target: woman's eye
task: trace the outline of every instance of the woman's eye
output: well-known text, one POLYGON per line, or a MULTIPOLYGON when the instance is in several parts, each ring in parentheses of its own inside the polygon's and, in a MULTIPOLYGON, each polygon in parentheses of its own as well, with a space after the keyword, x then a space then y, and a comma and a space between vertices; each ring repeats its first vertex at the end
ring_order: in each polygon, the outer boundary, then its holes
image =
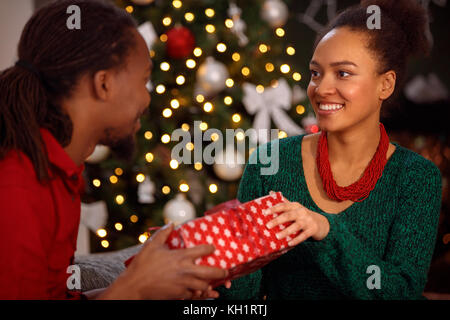
POLYGON ((339 76, 344 78, 349 76, 350 74, 349 72, 341 71, 337 72, 339 73, 339 76))

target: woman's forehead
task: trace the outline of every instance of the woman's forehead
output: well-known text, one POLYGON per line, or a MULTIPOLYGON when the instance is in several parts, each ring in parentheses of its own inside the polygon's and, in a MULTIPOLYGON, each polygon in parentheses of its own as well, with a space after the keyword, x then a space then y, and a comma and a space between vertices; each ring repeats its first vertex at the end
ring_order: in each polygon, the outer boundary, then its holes
POLYGON ((335 28, 328 32, 319 42, 314 52, 312 60, 317 61, 315 62, 330 64, 341 61, 348 61, 352 62, 358 66, 361 66, 368 62, 368 60, 373 60, 367 47, 367 40, 366 35, 362 32, 354 31, 348 28, 342 27, 344 28, 335 28))

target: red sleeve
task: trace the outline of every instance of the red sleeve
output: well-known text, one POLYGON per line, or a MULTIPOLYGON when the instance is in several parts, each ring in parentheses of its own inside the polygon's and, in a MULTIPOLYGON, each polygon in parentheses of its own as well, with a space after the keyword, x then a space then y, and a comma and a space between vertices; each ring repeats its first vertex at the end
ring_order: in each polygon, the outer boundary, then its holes
POLYGON ((25 187, 14 185, 0 186, 0 225, 1 229, 0 236, 0 299, 49 299, 47 291, 48 266, 47 257, 49 230, 51 230, 51 218, 40 203, 38 195, 25 187))

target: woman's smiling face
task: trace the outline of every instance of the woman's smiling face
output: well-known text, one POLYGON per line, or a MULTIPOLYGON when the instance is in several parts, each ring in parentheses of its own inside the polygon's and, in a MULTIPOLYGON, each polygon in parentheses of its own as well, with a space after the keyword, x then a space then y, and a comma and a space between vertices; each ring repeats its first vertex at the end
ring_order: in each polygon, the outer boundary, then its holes
POLYGON ((330 30, 321 40, 316 48, 310 63, 311 77, 307 91, 310 101, 316 115, 320 129, 326 131, 340 131, 368 121, 379 121, 382 98, 380 94, 383 82, 383 77, 377 73, 377 62, 371 52, 366 48, 367 40, 364 33, 353 31, 346 27, 330 30))

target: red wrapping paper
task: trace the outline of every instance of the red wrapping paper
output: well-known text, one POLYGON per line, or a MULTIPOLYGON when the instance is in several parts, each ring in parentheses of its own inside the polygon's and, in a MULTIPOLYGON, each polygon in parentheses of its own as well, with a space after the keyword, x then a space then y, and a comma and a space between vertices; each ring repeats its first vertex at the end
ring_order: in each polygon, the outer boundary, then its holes
POLYGON ((229 201, 217 206, 206 212, 206 216, 192 220, 176 227, 167 240, 168 246, 173 249, 188 248, 203 244, 213 244, 216 249, 214 253, 196 260, 196 264, 218 267, 229 270, 229 276, 225 279, 211 283, 213 287, 223 284, 227 280, 232 280, 256 271, 292 248, 288 246, 288 242, 299 234, 297 233, 280 240, 276 238, 276 234, 292 223, 286 223, 270 229, 265 225, 279 214, 271 214, 265 215, 269 208, 283 201, 282 193, 278 192, 242 204, 235 200, 229 201))

